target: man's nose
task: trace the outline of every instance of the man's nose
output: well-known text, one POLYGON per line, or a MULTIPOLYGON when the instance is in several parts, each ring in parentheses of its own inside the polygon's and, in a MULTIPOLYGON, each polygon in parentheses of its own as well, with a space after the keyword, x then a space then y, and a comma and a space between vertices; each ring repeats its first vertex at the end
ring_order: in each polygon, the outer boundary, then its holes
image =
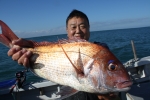
POLYGON ((78 26, 76 29, 76 33, 79 34, 81 33, 81 30, 78 26))

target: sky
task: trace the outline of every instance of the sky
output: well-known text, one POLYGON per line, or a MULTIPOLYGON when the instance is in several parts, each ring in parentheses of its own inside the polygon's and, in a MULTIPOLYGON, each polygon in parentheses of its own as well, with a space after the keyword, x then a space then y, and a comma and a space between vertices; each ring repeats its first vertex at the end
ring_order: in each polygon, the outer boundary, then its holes
MULTIPOLYGON (((70 12, 74 9, 75 9, 79 10, 83 12, 88 16, 90 23, 90 31, 101 31, 105 30, 122 29, 128 28, 145 27, 150 26, 150 0, 0 0, 0 20, 4 21, 13 31, 16 35, 22 38, 30 37, 34 37, 48 35, 66 34, 66 19, 70 12)), ((1 29, 0 32, 1 34, 1 29)))

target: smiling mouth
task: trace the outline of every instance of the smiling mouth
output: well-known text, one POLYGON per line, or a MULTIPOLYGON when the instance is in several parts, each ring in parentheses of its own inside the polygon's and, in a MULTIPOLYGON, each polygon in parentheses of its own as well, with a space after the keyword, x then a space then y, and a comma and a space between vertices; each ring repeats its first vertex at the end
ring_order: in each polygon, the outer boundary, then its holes
POLYGON ((82 39, 81 36, 73 36, 78 39, 82 39))

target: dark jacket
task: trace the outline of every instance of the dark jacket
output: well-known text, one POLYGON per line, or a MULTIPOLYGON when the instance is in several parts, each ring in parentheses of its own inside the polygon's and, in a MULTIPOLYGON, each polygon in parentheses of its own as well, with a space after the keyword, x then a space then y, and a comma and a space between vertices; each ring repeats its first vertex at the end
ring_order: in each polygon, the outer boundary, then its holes
POLYGON ((83 92, 78 92, 78 93, 65 99, 62 100, 99 100, 97 95, 95 94, 83 92))

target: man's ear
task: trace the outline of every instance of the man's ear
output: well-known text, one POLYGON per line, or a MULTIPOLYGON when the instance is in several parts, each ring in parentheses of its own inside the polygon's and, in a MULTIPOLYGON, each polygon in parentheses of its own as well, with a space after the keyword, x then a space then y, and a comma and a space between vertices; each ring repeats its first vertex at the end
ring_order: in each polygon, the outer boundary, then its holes
POLYGON ((66 31, 68 34, 68 27, 66 27, 66 31))

